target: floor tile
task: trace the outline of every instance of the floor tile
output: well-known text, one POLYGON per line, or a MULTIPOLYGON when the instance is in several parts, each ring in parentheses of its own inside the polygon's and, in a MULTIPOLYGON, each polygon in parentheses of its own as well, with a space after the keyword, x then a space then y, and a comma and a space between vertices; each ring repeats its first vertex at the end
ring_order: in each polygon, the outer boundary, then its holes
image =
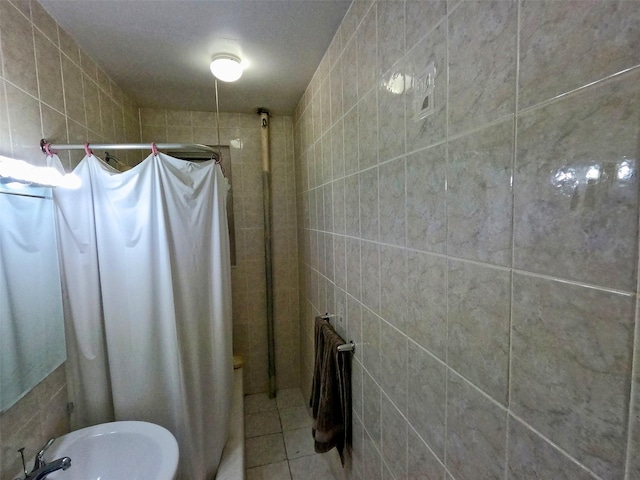
POLYGON ((306 403, 302 395, 300 388, 294 388, 290 389, 285 389, 278 392, 276 400, 278 409, 293 407, 306 406, 306 403))
POLYGON ((326 480, 334 478, 327 463, 325 461, 322 454, 311 455, 291 460, 289 461, 292 480, 326 480))
POLYGON ((305 427, 299 429, 291 430, 284 432, 284 438, 286 451, 288 459, 292 459, 315 454, 313 437, 311 427, 305 427))
POLYGON ((251 468, 247 470, 247 480, 291 480, 288 461, 287 460, 262 466, 251 468))
POLYGON ((270 464, 286 459, 283 437, 281 433, 249 438, 245 441, 246 463, 247 468, 270 464))
POLYGON ((312 420, 305 406, 298 406, 300 407, 283 408, 279 410, 282 427, 283 431, 296 429, 304 427, 310 427, 312 424, 312 420))
POLYGON ((279 414, 277 410, 264 412, 254 413, 245 415, 245 438, 249 438, 281 432, 281 427, 279 414))
POLYGON ((269 399, 267 393, 258 393, 260 394, 247 395, 244 399, 244 410, 246 415, 247 414, 268 411, 277 410, 277 406, 276 399, 269 399))

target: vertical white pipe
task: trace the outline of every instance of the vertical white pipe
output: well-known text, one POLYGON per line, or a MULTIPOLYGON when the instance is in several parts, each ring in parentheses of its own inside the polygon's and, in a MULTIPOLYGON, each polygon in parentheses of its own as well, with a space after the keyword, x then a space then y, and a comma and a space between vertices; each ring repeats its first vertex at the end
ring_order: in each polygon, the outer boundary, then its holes
POLYGON ((264 231, 265 265, 266 289, 268 358, 268 371, 269 383, 268 394, 269 398, 274 398, 276 394, 275 342, 274 327, 274 303, 273 280, 272 251, 271 204, 270 160, 269 143, 269 114, 267 110, 259 108, 258 113, 260 115, 262 135, 262 160, 264 231))

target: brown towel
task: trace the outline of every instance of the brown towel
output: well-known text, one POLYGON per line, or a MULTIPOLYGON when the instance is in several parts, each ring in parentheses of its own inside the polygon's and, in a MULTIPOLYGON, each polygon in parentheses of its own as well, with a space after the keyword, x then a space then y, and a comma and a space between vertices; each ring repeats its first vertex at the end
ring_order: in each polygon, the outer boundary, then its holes
POLYGON ((335 331, 328 321, 320 316, 315 318, 315 360, 313 380, 310 402, 314 421, 312 432, 315 442, 315 453, 324 453, 336 447, 340 456, 343 467, 345 462, 345 449, 350 450, 351 446, 351 382, 350 353, 344 352, 338 352, 337 347, 345 342, 335 331))

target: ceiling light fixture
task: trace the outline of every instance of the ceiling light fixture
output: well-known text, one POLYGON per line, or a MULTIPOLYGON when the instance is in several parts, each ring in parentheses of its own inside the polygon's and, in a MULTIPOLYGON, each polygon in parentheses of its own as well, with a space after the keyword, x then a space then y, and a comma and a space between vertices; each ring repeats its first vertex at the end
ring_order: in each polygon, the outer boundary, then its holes
POLYGON ((242 76, 243 70, 240 57, 230 54, 218 54, 214 56, 210 65, 210 69, 213 75, 218 79, 225 82, 233 82, 237 80, 242 76))

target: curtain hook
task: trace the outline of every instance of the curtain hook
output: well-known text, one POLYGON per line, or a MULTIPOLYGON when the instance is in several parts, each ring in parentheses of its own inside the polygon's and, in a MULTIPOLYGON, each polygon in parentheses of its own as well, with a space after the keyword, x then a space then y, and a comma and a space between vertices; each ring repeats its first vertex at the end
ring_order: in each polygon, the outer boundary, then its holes
POLYGON ((212 153, 212 158, 211 158, 215 163, 216 164, 220 166, 222 174, 226 177, 226 175, 224 167, 222 164, 222 156, 221 152, 219 153, 212 153))
POLYGON ((86 156, 90 157, 93 153, 90 149, 89 147, 89 143, 88 142, 84 144, 84 148, 86 155, 86 156))
POLYGON ((52 156, 57 152, 52 152, 50 148, 51 143, 45 143, 44 146, 45 152, 47 155, 48 156, 52 156))
POLYGON ((151 144, 151 149, 154 156, 158 156, 158 150, 155 143, 153 141, 151 144))

